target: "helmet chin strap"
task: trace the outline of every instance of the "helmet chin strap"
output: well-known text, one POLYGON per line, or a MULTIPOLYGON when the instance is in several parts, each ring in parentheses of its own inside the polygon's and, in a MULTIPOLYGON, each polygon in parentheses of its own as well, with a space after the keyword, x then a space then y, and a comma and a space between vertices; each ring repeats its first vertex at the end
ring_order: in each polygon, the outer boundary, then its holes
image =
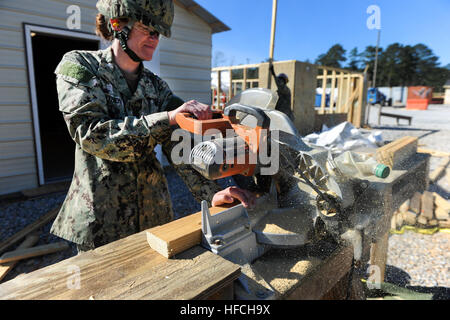
POLYGON ((112 18, 111 22, 113 29, 114 33, 114 37, 118 39, 121 46, 121 47, 124 51, 133 61, 138 62, 142 62, 143 60, 133 51, 129 48, 127 43, 129 39, 129 35, 131 30, 128 26, 122 27, 124 28, 119 29, 117 20, 112 18))

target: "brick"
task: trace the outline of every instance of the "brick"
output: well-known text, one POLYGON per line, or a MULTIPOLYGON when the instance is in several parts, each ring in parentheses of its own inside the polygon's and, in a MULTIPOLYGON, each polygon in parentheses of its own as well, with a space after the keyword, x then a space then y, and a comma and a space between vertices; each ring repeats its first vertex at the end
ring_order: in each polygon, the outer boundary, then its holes
POLYGON ((410 200, 405 201, 399 208, 399 211, 403 213, 408 211, 410 204, 410 200))
POLYGON ((436 219, 441 220, 445 220, 450 219, 450 211, 448 210, 443 209, 438 207, 439 208, 436 208, 434 212, 436 219))
POLYGON ((438 220, 434 219, 428 221, 428 226, 433 227, 434 227, 438 226, 439 222, 438 220))
POLYGON ((439 208, 445 209, 450 211, 450 201, 448 200, 447 200, 438 194, 439 193, 434 192, 433 194, 434 196, 435 206, 439 208))
POLYGON ((439 227, 444 228, 450 228, 450 219, 446 220, 443 220, 439 221, 439 227))
POLYGON ((428 223, 428 219, 425 217, 421 215, 420 215, 417 220, 417 222, 421 225, 426 226, 428 223))
POLYGON ((417 220, 417 214, 416 214, 413 212, 408 210, 401 215, 403 215, 403 219, 405 223, 405 224, 410 225, 412 226, 416 224, 417 220))

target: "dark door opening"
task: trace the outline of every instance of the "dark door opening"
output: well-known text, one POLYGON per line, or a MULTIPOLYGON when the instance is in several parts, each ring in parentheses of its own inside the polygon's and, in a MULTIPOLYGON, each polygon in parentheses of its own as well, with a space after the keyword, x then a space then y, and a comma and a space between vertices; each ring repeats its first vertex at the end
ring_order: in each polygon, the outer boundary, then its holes
POLYGON ((74 168, 74 154, 75 142, 71 139, 61 112, 59 110, 58 99, 56 87, 56 79, 54 71, 65 53, 74 50, 99 50, 99 41, 76 38, 72 38, 32 32, 32 44, 34 71, 38 110, 44 181, 48 183, 72 179, 74 168))

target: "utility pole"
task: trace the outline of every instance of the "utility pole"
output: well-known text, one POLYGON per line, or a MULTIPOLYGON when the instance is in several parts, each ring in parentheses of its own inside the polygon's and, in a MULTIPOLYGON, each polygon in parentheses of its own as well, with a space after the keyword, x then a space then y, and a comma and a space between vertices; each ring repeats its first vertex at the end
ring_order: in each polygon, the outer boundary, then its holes
POLYGON ((381 28, 380 30, 379 28, 378 32, 378 36, 376 49, 376 53, 374 69, 373 80, 372 87, 375 88, 376 88, 376 80, 377 72, 378 56, 380 41, 381 28))
MULTIPOLYGON (((378 35, 377 39, 376 52, 374 68, 372 82, 372 88, 376 88, 377 67, 378 63, 378 54, 379 50, 380 40, 381 29, 378 29, 378 35)), ((365 124, 368 125, 369 123, 370 112, 371 106, 369 102, 367 102, 367 110, 365 118, 366 118, 365 124)), ((379 115, 381 111, 381 106, 380 106, 378 111, 379 115)))
MULTIPOLYGON (((376 49, 375 63, 373 73, 372 88, 376 88, 376 81, 378 62, 378 55, 380 42, 381 26, 381 10, 379 6, 375 5, 372 5, 367 8, 367 13, 371 15, 367 21, 367 26, 369 30, 378 29, 378 35, 376 49)), ((365 123, 369 125, 370 111, 370 104, 371 103, 367 102, 367 106, 366 119, 365 123)), ((379 113, 380 115, 382 105, 379 109, 379 113)))
MULTIPOLYGON (((270 46, 269 57, 269 65, 272 64, 273 60, 275 41, 276 24, 277 14, 277 0, 273 0, 272 17, 271 36, 270 46)), ((268 77, 268 87, 270 90, 271 84, 271 75, 269 70, 268 77)))

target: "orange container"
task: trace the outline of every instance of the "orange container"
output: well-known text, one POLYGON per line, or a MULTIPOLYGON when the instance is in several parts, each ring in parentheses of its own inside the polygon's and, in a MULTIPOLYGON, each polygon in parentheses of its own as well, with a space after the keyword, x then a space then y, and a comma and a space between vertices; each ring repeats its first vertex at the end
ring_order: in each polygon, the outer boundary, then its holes
POLYGON ((426 110, 428 109, 429 101, 424 99, 408 99, 407 102, 406 109, 417 110, 426 110))
POLYGON ((413 87, 409 87, 408 90, 408 95, 406 109, 425 110, 427 110, 430 103, 432 99, 432 88, 430 87, 420 86, 417 86, 413 87))

